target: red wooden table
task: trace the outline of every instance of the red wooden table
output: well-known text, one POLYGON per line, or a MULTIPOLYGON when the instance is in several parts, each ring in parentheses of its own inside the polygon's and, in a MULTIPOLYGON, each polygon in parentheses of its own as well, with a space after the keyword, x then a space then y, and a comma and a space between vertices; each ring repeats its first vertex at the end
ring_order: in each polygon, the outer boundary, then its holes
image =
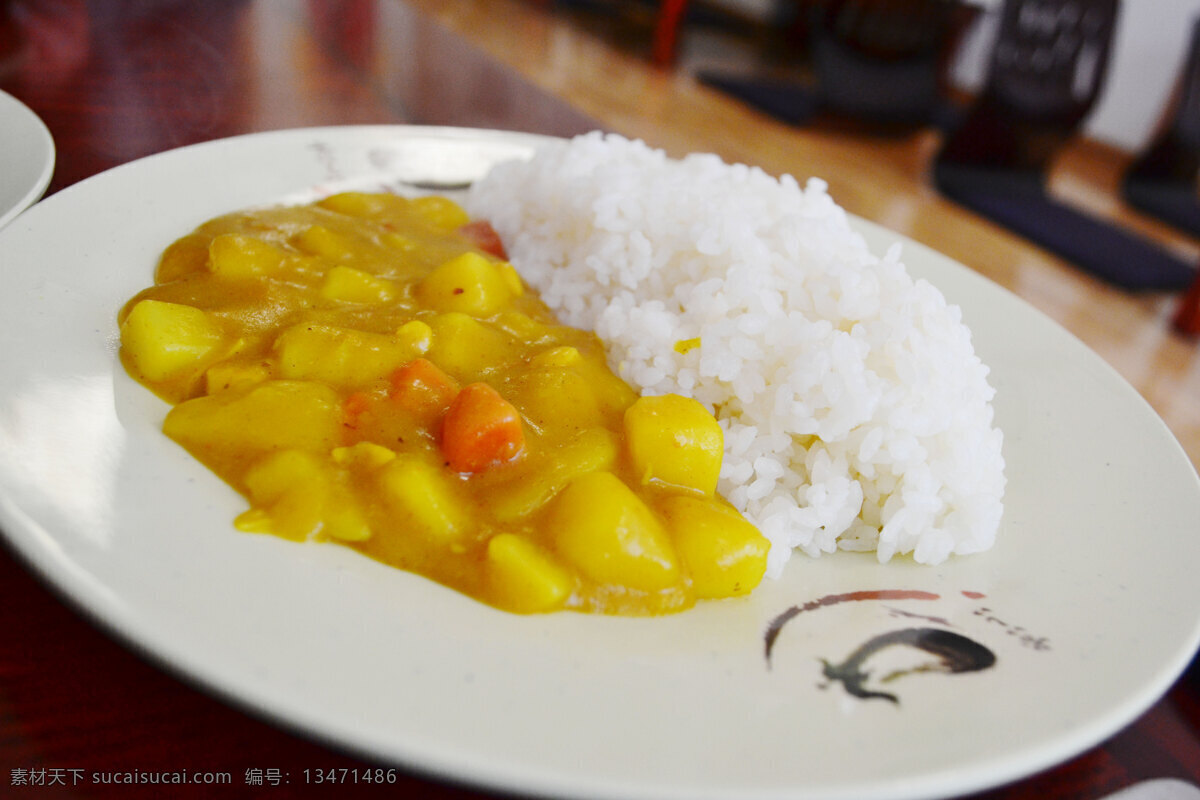
MULTIPOLYGON (((75 0, 0 3, 0 88, 22 100, 43 118, 55 137, 59 160, 50 193, 121 163, 181 145, 259 130, 329 124, 419 123, 517 129, 569 136, 596 125, 558 99, 549 96, 400 0, 291 3, 283 0, 148 0, 106 3, 75 0), (413 46, 396 61, 372 50, 371 42, 384 40, 371 26, 390 26, 413 46)), ((297 796, 314 789, 313 770, 391 768, 285 730, 186 682, 118 639, 43 585, 14 555, 0 550, 0 796, 147 797, 297 796), (212 773, 229 779, 223 786, 139 787, 102 783, 92 774, 131 771, 212 773)), ((1200 668, 1193 667, 1160 703, 1111 741, 1051 771, 981 796, 994 800, 1031 797, 1090 800, 1148 778, 1174 777, 1200 783, 1200 668)), ((398 769, 395 784, 338 786, 338 795, 393 793, 410 798, 458 798, 490 796, 398 769)))

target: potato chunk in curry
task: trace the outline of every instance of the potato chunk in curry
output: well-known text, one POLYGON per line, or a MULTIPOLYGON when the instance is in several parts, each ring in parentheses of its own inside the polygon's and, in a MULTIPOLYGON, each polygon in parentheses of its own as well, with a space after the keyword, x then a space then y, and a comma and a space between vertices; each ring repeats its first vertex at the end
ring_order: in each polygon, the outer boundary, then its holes
POLYGON ((640 398, 606 366, 604 348, 595 335, 561 325, 506 260, 494 232, 446 198, 405 198, 391 194, 343 193, 306 206, 244 211, 212 220, 164 251, 154 285, 130 300, 120 315, 123 363, 132 376, 172 404, 163 431, 248 499, 249 509, 234 520, 238 529, 302 541, 334 541, 399 568, 418 573, 500 608, 522 613, 562 609, 621 614, 660 614, 685 609, 697 600, 745 594, 762 580, 767 540, 713 491, 722 455, 721 428, 698 402, 680 397, 640 398))

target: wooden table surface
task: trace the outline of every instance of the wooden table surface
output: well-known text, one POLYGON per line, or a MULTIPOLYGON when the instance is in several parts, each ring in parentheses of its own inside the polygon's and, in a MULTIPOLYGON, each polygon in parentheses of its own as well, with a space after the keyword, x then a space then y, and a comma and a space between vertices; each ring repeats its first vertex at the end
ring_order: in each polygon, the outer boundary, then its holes
MULTIPOLYGON (((937 140, 932 132, 892 140, 777 124, 703 87, 682 72, 649 68, 645 59, 612 49, 533 2, 470 0, 239 0, 88 3, 77 0, 11 0, 0 3, 0 86, 41 115, 57 142, 58 162, 50 193, 116 165, 177 146, 253 131, 328 124, 411 123, 489 127, 569 135, 600 127, 645 139, 673 154, 707 150, 775 172, 823 176, 841 205, 940 250, 1019 294, 1072 331, 1120 371, 1160 413, 1195 463, 1200 463, 1200 359, 1197 343, 1171 332, 1168 322, 1177 298, 1159 295, 1135 296, 1110 288, 937 197, 925 177, 937 140)), ((295 796, 311 793, 301 778, 306 769, 385 767, 280 728, 188 684, 114 637, 42 585, 15 556, 0 553, 0 796, 146 797, 164 794, 92 781, 95 771, 208 771, 229 774, 231 785, 172 792, 171 796, 295 796)), ((1111 740, 1055 769, 978 797, 1092 800, 1147 778, 1174 777, 1200 783, 1200 669, 1193 667, 1160 703, 1111 740)), ((1195 259, 1200 244, 1122 208, 1113 191, 1122 163, 1120 155, 1085 143, 1068 151, 1055 174, 1054 191, 1119 219, 1195 259)), ((399 770, 394 785, 340 787, 339 793, 449 799, 490 796, 399 770)))

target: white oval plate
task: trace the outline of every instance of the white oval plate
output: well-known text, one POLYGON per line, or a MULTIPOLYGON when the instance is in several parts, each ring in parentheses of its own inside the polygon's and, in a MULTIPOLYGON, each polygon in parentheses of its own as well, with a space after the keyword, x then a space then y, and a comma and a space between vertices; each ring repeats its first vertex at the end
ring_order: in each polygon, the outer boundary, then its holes
POLYGON ((55 160, 55 149, 52 137, 42 120, 22 102, 0 90, 0 229, 42 196, 52 177, 55 160))
MULTIPOLYGON (((128 378, 117 361, 116 312, 125 300, 150 283, 159 252, 211 216, 253 205, 300 200, 346 185, 463 184, 501 158, 525 156, 538 138, 508 133, 426 128, 350 127, 259 134, 184 148, 117 168, 49 197, 0 234, 0 329, 8 348, 0 369, 0 522, 12 543, 45 578, 122 636, 174 668, 257 711, 351 749, 441 776, 528 794, 616 798, 924 798, 979 790, 1054 765, 1110 736, 1153 703, 1185 667, 1200 638, 1200 481, 1178 444, 1139 396, 1093 353, 1025 303, 954 262, 914 243, 906 245, 906 263, 961 306, 997 388, 996 414, 1005 435, 1009 485, 1000 541, 992 551, 930 568, 848 554, 791 561, 785 575, 745 599, 712 603, 666 618, 624 619, 561 613, 529 618, 501 613, 418 577, 390 569, 334 545, 297 545, 232 529, 242 499, 159 432, 166 406, 128 378), (938 642, 961 648, 964 672, 922 671, 938 642), (854 666, 871 671, 867 688, 894 698, 852 696, 854 666), (766 659, 769 626, 790 611, 766 659), (894 637, 909 643, 873 652, 894 637)), ((860 222, 864 235, 881 248, 895 236, 860 222)))

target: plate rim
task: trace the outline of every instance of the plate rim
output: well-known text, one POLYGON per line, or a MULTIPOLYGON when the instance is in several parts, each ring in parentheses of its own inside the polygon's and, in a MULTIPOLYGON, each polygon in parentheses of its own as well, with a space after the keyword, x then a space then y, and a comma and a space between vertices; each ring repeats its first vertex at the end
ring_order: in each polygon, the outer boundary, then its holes
POLYGON ((19 99, 12 95, 0 90, 0 115, 7 111, 12 113, 22 129, 21 134, 30 136, 44 151, 41 167, 34 181, 27 189, 24 195, 9 209, 0 209, 0 228, 4 227, 37 202, 43 196, 53 177, 57 159, 56 145, 50 130, 42 119, 27 105, 19 99))

